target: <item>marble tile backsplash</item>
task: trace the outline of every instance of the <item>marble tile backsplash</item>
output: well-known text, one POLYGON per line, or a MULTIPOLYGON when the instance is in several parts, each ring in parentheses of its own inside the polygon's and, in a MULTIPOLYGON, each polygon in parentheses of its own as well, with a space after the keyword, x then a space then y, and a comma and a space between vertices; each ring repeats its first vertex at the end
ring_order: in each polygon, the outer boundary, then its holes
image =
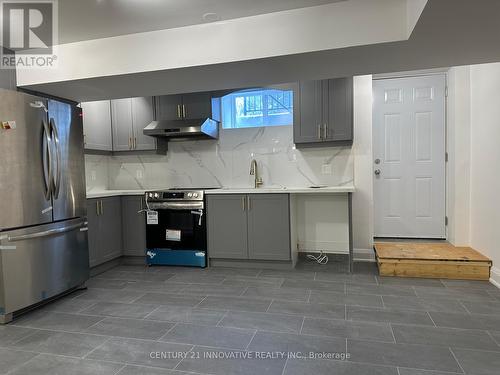
POLYGON ((108 170, 110 156, 95 155, 91 155, 85 154, 85 166, 86 184, 86 188, 87 192, 96 191, 107 190, 109 187, 109 168, 108 170))
POLYGON ((100 179, 100 172, 108 171, 107 185, 108 189, 151 189, 175 187, 252 187, 252 178, 249 174, 251 159, 257 159, 260 174, 266 187, 306 187, 314 185, 324 185, 335 186, 353 183, 354 174, 351 147, 334 147, 316 148, 297 150, 293 143, 293 129, 289 126, 276 127, 222 130, 218 141, 196 141, 170 142, 168 154, 164 156, 154 155, 126 155, 107 157, 90 155, 86 157, 87 187, 95 187, 103 183, 100 179), (93 181, 88 175, 92 171, 96 171, 98 178, 93 181))

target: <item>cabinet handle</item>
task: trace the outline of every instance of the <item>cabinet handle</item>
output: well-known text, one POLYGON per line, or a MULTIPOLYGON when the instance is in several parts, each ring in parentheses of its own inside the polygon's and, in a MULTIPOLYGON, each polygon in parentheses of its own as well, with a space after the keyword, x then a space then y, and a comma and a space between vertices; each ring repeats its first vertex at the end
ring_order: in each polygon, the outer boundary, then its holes
POLYGON ((251 209, 251 201, 250 196, 247 196, 247 205, 249 212, 251 209))
POLYGON ((137 139, 138 138, 134 137, 134 148, 133 146, 134 150, 137 149, 137 139))
POLYGON ((242 208, 244 212, 246 209, 246 202, 245 204, 246 200, 244 195, 242 198, 242 208))
POLYGON ((181 118, 181 107, 179 103, 177 106, 177 117, 180 118, 181 118))
POLYGON ((96 204, 96 213, 98 217, 100 214, 99 206, 99 202, 97 199, 96 204))
POLYGON ((183 116, 181 117, 186 118, 186 110, 185 105, 182 105, 182 112, 183 116))
POLYGON ((101 199, 100 204, 100 210, 102 216, 104 212, 103 209, 103 202, 101 199))
POLYGON ((324 140, 328 139, 328 125, 326 122, 324 125, 324 138, 323 138, 324 140))
POLYGON ((128 142, 129 151, 131 148, 131 137, 129 137, 128 142))
POLYGON ((321 127, 322 128, 321 124, 319 124, 317 125, 318 131, 317 137, 320 141, 322 138, 322 131, 321 127))

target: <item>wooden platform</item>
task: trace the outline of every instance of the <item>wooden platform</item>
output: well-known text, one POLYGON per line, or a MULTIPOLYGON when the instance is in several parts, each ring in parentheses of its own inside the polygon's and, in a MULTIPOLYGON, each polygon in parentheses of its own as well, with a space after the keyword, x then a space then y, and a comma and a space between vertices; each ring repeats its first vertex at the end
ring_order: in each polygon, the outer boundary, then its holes
POLYGON ((491 260, 470 247, 455 247, 446 243, 420 243, 386 242, 384 243, 375 243, 374 247, 381 276, 415 277, 428 278, 465 279, 472 280, 489 280, 490 276, 491 260))

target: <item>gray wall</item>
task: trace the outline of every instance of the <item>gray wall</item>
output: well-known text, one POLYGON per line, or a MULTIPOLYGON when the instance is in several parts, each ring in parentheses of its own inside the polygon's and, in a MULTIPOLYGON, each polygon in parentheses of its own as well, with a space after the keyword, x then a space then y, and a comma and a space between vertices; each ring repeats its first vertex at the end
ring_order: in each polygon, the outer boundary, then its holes
MULTIPOLYGON (((0 67, 0 88, 15 90, 17 85, 16 80, 16 73, 14 69, 1 69, 0 67)), ((2 48, 1 45, 0 48, 2 48)))

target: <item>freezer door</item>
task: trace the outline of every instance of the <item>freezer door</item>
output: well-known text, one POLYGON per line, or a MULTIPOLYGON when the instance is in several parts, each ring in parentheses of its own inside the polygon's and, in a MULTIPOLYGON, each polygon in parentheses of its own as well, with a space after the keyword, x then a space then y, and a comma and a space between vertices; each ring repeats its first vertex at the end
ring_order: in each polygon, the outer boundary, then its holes
POLYGON ((81 109, 75 106, 65 103, 52 100, 49 100, 48 104, 49 112, 49 122, 52 140, 53 164, 53 209, 54 221, 66 220, 67 219, 86 216, 85 168, 84 161, 83 129, 81 109))
POLYGON ((84 283, 89 278, 89 266, 87 228, 86 222, 81 219, 67 221, 7 232, 0 233, 0 297, 0 313, 7 314, 14 312, 59 294, 84 283))
POLYGON ((42 98, 11 91, 0 89, 0 159, 0 231, 15 228, 52 222, 52 204, 49 190, 51 157, 48 146, 50 142, 49 136, 46 109, 47 102, 42 98))

